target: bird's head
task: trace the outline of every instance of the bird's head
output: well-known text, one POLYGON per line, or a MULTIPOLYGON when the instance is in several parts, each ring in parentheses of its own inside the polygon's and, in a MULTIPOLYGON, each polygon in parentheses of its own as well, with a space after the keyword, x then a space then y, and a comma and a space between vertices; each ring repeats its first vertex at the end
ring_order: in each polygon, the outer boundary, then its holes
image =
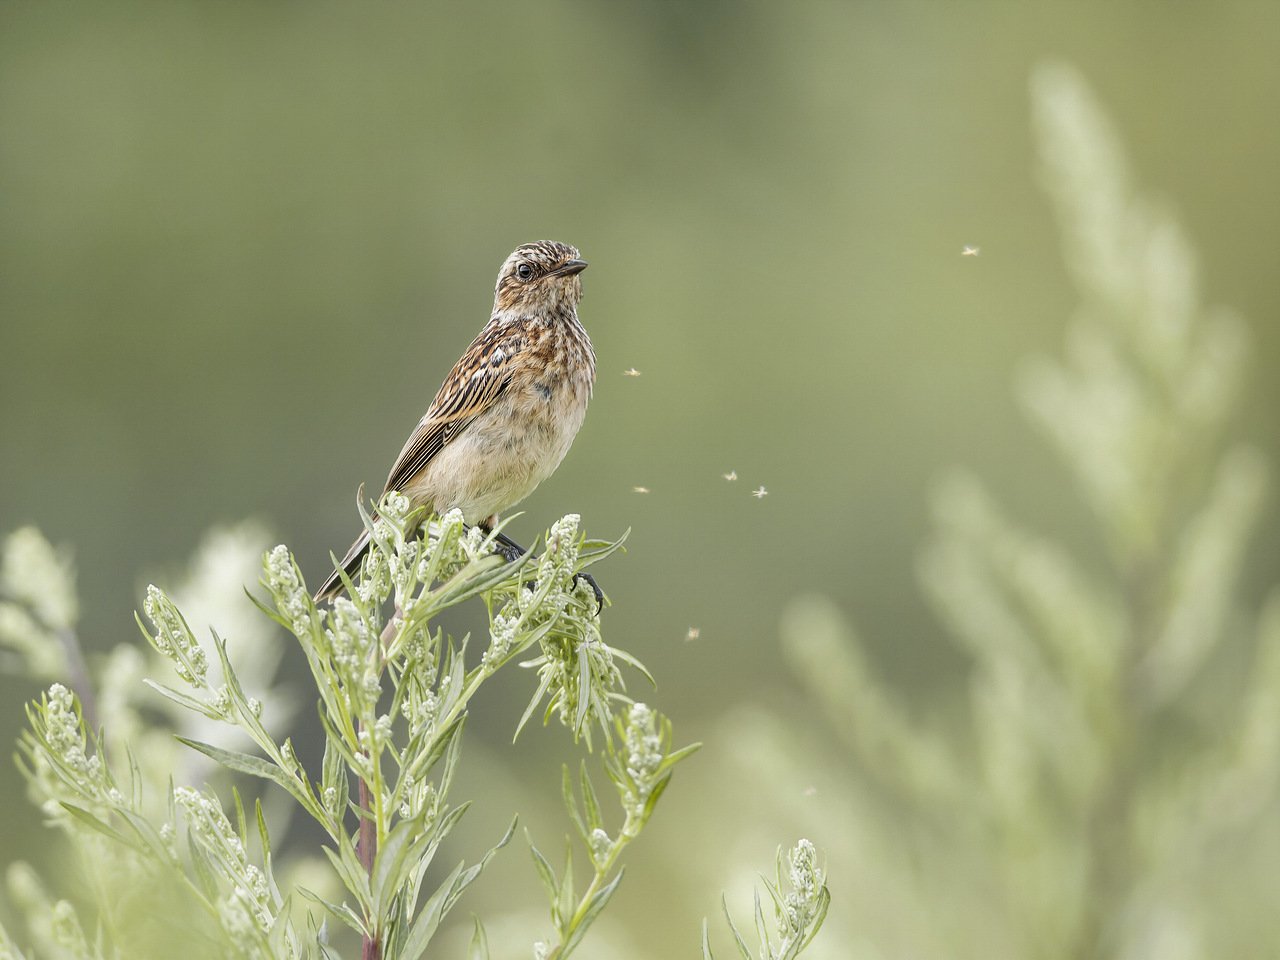
POLYGON ((588 264, 579 258, 579 251, 574 247, 552 241, 540 241, 519 246, 504 262, 498 276, 495 294, 495 312, 539 313, 563 306, 576 307, 583 294, 579 275, 588 264))

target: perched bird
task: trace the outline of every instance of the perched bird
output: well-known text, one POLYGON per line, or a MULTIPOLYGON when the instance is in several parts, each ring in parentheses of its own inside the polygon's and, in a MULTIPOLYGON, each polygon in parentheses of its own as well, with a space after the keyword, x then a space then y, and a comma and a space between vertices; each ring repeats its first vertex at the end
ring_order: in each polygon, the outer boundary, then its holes
MULTIPOLYGON (((519 246, 504 262, 498 274, 492 317, 454 366, 392 466, 383 492, 396 490, 408 497, 412 505, 437 514, 460 508, 464 521, 491 531, 499 513, 526 498, 562 461, 583 421, 595 379, 595 357, 591 342, 576 313, 582 294, 580 274, 587 266, 573 247, 549 240, 519 246)), ((355 540, 340 565, 352 577, 370 545, 367 529, 355 540)), ((317 602, 335 595, 342 585, 336 569, 315 594, 317 602)), ((496 541, 510 561, 525 551, 501 534, 496 541)), ((603 597, 593 578, 582 574, 595 591, 598 606, 603 597)))

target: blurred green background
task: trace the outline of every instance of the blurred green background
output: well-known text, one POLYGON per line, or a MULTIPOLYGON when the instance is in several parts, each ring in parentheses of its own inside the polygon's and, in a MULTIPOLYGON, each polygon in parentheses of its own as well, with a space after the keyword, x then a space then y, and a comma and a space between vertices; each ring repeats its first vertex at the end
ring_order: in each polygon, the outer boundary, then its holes
MULTIPOLYGON (((581 314, 599 354, 599 384, 585 427, 560 471, 524 504, 513 535, 525 542, 570 510, 598 537, 633 529, 628 554, 603 567, 606 637, 644 659, 660 681, 654 700, 675 719, 678 740, 706 739, 708 755, 733 734, 718 718, 744 702, 806 716, 778 649, 780 611, 797 593, 819 591, 855 615, 877 669, 921 706, 963 683, 967 660, 942 634, 916 588, 914 561, 930 526, 927 497, 940 472, 960 461, 980 473, 1009 510, 1104 569, 1102 547, 1060 464, 1019 413, 1010 385, 1023 356, 1057 350, 1075 303, 1049 205, 1038 188, 1026 82, 1033 66, 1050 54, 1077 64, 1116 121, 1142 186, 1170 199, 1200 255, 1206 296, 1245 315, 1254 339, 1238 432, 1280 461, 1280 267, 1280 14, 1272 3, 724 3, 414 4, 113 2, 0 5, 0 532, 31 522, 76 552, 86 646, 99 650, 130 636, 141 585, 182 564, 210 524, 261 517, 318 580, 358 527, 352 501, 361 481, 375 488, 449 366, 488 316, 496 267, 517 243, 546 237, 576 244, 590 262, 581 314)), ((671 886, 680 841, 710 885, 729 841, 713 829, 681 834, 681 813, 751 795, 758 783, 680 773, 615 907, 639 930, 665 915, 637 956, 692 955, 698 918, 717 909, 718 889, 671 886)), ((555 730, 506 744, 527 690, 512 680, 509 699, 473 720, 470 743, 492 771, 481 792, 520 780, 556 832, 554 758, 570 754, 555 730)), ((1243 579, 1243 600, 1254 607, 1280 571, 1275 511, 1258 530, 1243 579)), ((37 684, 0 679, 0 741, 11 742, 37 684)), ((37 823, 14 773, 0 776, 0 799, 16 825, 37 823)), ((0 857, 32 856, 40 835, 7 830, 0 857)), ((538 896, 523 852, 508 854, 529 904, 538 896)), ((504 820, 504 803, 476 812, 485 828, 504 820)), ((779 817, 776 843, 791 843, 794 818, 779 817)), ((806 831, 823 844, 817 807, 806 831)))

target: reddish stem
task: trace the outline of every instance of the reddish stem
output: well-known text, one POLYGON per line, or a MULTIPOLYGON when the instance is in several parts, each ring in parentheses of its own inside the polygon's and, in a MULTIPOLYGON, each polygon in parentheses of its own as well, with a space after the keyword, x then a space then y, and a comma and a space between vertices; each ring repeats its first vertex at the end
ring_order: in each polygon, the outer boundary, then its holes
MULTIPOLYGON (((372 876, 377 844, 377 831, 372 808, 372 798, 366 780, 359 778, 359 807, 361 814, 357 844, 357 857, 368 875, 372 876)), ((381 960, 381 947, 378 930, 362 937, 362 960, 381 960)))

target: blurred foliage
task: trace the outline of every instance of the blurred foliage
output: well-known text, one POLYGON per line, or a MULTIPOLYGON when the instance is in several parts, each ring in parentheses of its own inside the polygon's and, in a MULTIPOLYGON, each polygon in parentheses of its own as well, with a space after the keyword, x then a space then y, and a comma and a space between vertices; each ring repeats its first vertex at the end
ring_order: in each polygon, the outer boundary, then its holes
MULTIPOLYGON (((48 827, 60 829, 78 868, 72 877, 53 876, 60 894, 76 881, 88 888, 75 899, 47 894, 43 877, 65 858, 45 851, 37 869, 19 860, 5 871, 13 916, 0 919, 0 954, 4 959, 97 960, 171 955, 177 944, 190 944, 200 956, 327 959, 356 950, 372 960, 422 957, 452 908, 515 831, 514 817, 495 847, 424 886, 438 850, 472 803, 451 800, 472 698, 497 672, 537 646, 535 692, 516 730, 545 702, 544 723, 556 716, 589 751, 597 728, 606 772, 623 812, 613 837, 583 759, 577 797, 566 765, 562 796, 592 869, 580 898, 574 880, 572 842, 559 877, 536 847, 530 847, 549 900, 554 937, 530 942, 538 960, 569 958, 623 880, 622 853, 646 827, 678 764, 699 745, 672 750, 670 720, 626 694, 619 662, 642 668, 631 656, 602 642, 597 598, 580 571, 614 553, 621 544, 583 540, 574 514, 553 524, 536 564, 529 553, 509 563, 493 552, 498 531, 464 528, 461 511, 426 519, 394 491, 363 516, 371 544, 353 581, 341 570, 346 594, 317 606, 287 548, 278 545, 261 558, 268 601, 246 600, 295 637, 309 665, 325 742, 320 770, 300 763, 290 736, 281 739, 263 723, 264 704, 280 699, 262 676, 237 672, 224 640, 212 633, 213 658, 170 596, 150 585, 139 625, 165 670, 165 682, 136 677, 178 711, 148 727, 112 685, 118 671, 96 676, 68 662, 81 696, 57 682, 27 708, 28 725, 19 740, 19 765, 48 827), (317 856, 301 842, 283 856, 255 790, 271 781, 318 825, 330 865, 304 887, 283 878, 304 876, 317 856), (251 781, 227 792, 189 786, 144 749, 157 740, 186 748, 251 781), (443 610, 475 598, 489 615, 488 643, 478 657, 468 637, 455 639, 433 624, 443 610), (185 737, 188 716, 236 731, 251 753, 185 737), (104 734, 118 721, 136 735, 109 748, 104 734), (86 703, 119 707, 85 718, 86 703), (325 894, 340 881, 341 899, 325 894)), ((38 675, 49 666, 41 651, 45 628, 65 632, 63 650, 76 648, 74 572, 31 527, 6 539, 0 584, 13 609, 27 613, 32 635, 6 638, 23 672, 38 675)), ((820 928, 828 900, 812 844, 802 840, 791 860, 792 894, 774 892, 792 958, 820 928)), ((469 957, 488 960, 486 933, 477 918, 469 957)), ((217 587, 226 571, 202 561, 197 574, 217 587)), ((251 654, 240 667, 262 666, 251 654)))
POLYGON ((1009 518, 982 482, 964 473, 943 482, 934 499, 934 533, 918 567, 925 593, 971 663, 967 700, 918 718, 869 663, 854 628, 835 604, 817 595, 796 600, 783 618, 784 649, 797 676, 843 748, 843 762, 789 751, 806 740, 804 725, 759 711, 748 716, 746 739, 772 745, 741 757, 758 779, 781 785, 803 781, 806 766, 838 797, 818 818, 834 861, 862 872, 852 909, 838 919, 845 945, 830 956, 926 956, 1125 960, 1268 955, 1280 937, 1271 903, 1277 884, 1280 766, 1280 588, 1273 591, 1258 614, 1241 609, 1242 564, 1261 511, 1267 471, 1256 449, 1222 442, 1241 380, 1247 337, 1238 319, 1201 303, 1189 242, 1163 206, 1135 194, 1116 135, 1076 70, 1055 64, 1035 71, 1033 95, 1046 189, 1054 199, 1081 305, 1067 332, 1065 357, 1028 363, 1020 384, 1024 408, 1057 450, 1110 551, 1106 571, 1088 571, 1066 546, 1009 518))
MULTIPOLYGON (((601 381, 575 450, 511 528, 518 541, 572 509, 602 536, 635 530, 610 582, 609 631, 662 673, 664 702, 713 756, 755 728, 715 719, 738 702, 786 712, 804 724, 805 746, 833 748, 819 709, 786 675, 773 628, 791 598, 813 590, 856 612, 868 665, 900 691, 907 710, 951 715, 968 657, 944 642, 911 583, 913 555, 930 527, 926 493, 943 464, 965 461, 986 479, 989 498, 1069 551, 1091 582, 1111 583, 1109 552, 1051 448, 1029 443, 1006 383, 1020 357, 1052 351, 1077 294, 1061 261, 1049 209, 1035 182, 1025 78, 1046 53, 1069 57, 1098 87, 1146 180, 1171 197, 1199 245, 1205 289, 1252 317, 1251 371, 1225 433, 1253 437, 1270 462, 1279 454, 1280 279, 1272 263, 1280 241, 1280 125, 1273 123, 1280 25, 1272 4, 1249 0, 1172 4, 907 0, 895 4, 550 0, 532 10, 491 2, 439 5, 110 0, 0 6, 0 531, 36 524, 58 544, 74 544, 89 663, 130 637, 143 575, 168 583, 211 526, 267 517, 314 577, 351 537, 349 504, 360 481, 377 483, 449 366, 483 321, 497 263, 519 241, 548 236, 576 243, 589 261, 583 317, 600 354, 601 381)), ((656 901, 686 919, 656 933, 660 957, 688 948, 725 866, 711 851, 729 825, 687 834, 677 792, 670 823, 653 827, 670 852, 641 851, 602 934, 622 957, 656 901)), ((535 827, 556 824, 539 772, 559 746, 536 730, 513 749, 497 709, 476 714, 472 795, 521 796, 535 827)), ((741 904, 779 838, 854 814, 857 804, 803 769, 797 792, 730 840, 741 904)), ((1237 596, 1255 610, 1280 572, 1277 515, 1258 516, 1237 596)), ((0 777, 0 800, 13 815, 0 855, 33 857, 40 834, 15 777, 0 777)), ((758 781, 706 775, 693 808, 773 797, 758 781)), ((0 677, 0 740, 11 742, 37 684, 0 677)), ((500 813, 477 804, 472 850, 506 824, 500 813)), ((227 593, 215 612, 192 618, 238 642, 227 593)), ((523 888, 529 864, 495 865, 511 890, 523 888)), ((501 903, 518 930, 541 903, 501 903)), ((277 669, 290 678, 306 668, 287 654, 277 669)), ((300 721, 299 750, 317 749, 300 721)), ((515 683, 492 702, 526 695, 515 683)), ((457 634, 483 622, 462 615, 457 634)))

